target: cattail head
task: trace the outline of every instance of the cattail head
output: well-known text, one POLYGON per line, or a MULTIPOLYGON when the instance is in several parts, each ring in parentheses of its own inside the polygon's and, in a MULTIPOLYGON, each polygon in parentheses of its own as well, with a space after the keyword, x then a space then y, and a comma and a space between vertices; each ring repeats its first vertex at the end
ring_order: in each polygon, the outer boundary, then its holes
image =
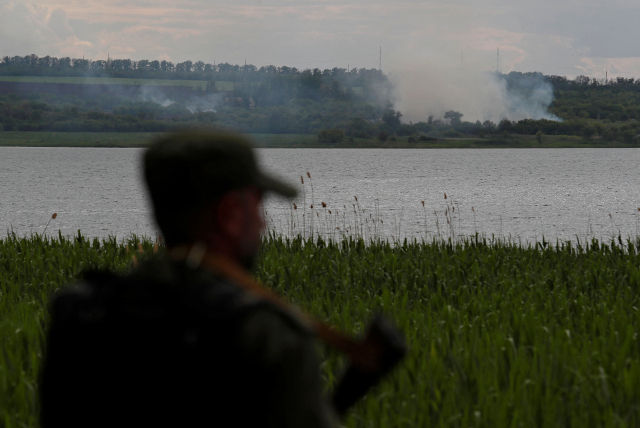
POLYGON ((638 211, 640 211, 640 208, 638 208, 638 211))
POLYGON ((310 178, 310 173, 309 172, 305 173, 307 174, 308 178, 310 178))
POLYGON ((356 202, 357 200, 358 202, 358 200, 357 196, 354 196, 356 202))
POLYGON ((331 214, 331 210, 328 210, 329 214, 331 214))
POLYGON ((472 208, 473 213, 475 211, 473 205, 472 208))
POLYGON ((312 205, 311 203, 310 208, 313 209, 313 204, 312 205))
POLYGON ((327 206, 328 205, 324 202, 321 202, 323 208, 326 208, 327 206))
POLYGON ((423 208, 425 206, 425 202, 423 201, 421 201, 423 208))
MULTIPOLYGON (((55 219, 57 218, 57 213, 53 213, 52 217, 50 218, 55 219)), ((640 212, 640 209, 639 210, 640 212)))
POLYGON ((301 184, 304 184, 304 180, 302 175, 300 176, 301 182, 301 184))
POLYGON ((452 211, 455 212, 455 207, 454 208, 453 206, 452 211))
POLYGON ((447 195, 448 194, 444 193, 444 199, 447 199, 447 195))
POLYGON ((297 210, 297 206, 294 202, 293 204, 294 210, 297 210))
POLYGON ((612 216, 609 212, 609 216, 612 220, 612 216))

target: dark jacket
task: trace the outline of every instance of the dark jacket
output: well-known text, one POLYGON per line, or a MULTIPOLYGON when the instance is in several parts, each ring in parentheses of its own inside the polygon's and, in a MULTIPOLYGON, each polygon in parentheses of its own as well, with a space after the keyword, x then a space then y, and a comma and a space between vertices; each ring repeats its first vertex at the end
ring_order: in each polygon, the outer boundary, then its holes
POLYGON ((315 340, 307 329, 289 314, 269 303, 251 296, 233 284, 205 270, 188 268, 182 263, 162 260, 148 262, 126 277, 117 277, 107 274, 88 274, 78 286, 60 293, 53 302, 51 322, 41 383, 42 427, 161 427, 168 426, 301 427, 330 427, 335 425, 335 417, 323 395, 315 340))

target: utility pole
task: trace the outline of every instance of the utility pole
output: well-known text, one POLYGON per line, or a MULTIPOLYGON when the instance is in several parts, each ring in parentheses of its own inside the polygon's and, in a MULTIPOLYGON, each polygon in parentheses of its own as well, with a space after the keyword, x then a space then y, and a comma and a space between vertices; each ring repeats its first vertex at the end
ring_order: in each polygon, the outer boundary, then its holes
POLYGON ((379 64, 379 70, 381 73, 381 47, 380 45, 380 49, 379 64))
POLYGON ((608 70, 605 70, 605 84, 608 84, 608 70))
POLYGON ((500 73, 500 69, 499 54, 499 46, 497 49, 497 66, 496 70, 499 74, 500 73))

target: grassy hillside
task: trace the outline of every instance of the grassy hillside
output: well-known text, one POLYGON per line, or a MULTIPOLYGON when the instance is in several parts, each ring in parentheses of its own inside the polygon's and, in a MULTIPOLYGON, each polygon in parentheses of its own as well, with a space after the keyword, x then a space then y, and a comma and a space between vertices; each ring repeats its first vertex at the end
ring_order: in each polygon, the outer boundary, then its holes
MULTIPOLYGON (((145 79, 123 78, 97 77, 58 77, 36 76, 0 76, 0 81, 28 83, 47 83, 70 84, 106 84, 129 85, 170 86, 189 86, 195 89, 200 88, 204 89, 207 85, 207 81, 201 80, 184 80, 162 79, 145 79)), ((220 81, 216 83, 216 89, 220 91, 230 91, 234 89, 234 82, 220 81)))

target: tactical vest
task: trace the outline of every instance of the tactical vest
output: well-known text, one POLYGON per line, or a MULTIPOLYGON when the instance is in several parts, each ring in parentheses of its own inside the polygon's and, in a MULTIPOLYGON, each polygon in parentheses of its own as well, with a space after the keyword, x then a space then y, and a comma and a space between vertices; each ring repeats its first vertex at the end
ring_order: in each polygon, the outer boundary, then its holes
POLYGON ((235 426, 258 426, 261 413, 263 374, 243 363, 243 356, 238 353, 238 328, 244 318, 258 309, 277 310, 268 303, 251 297, 234 285, 201 269, 190 269, 182 263, 164 260, 148 262, 126 277, 97 272, 87 273, 78 285, 59 293, 52 303, 45 362, 41 380, 41 424, 43 428, 58 427, 139 427, 216 425, 232 416, 235 426))

